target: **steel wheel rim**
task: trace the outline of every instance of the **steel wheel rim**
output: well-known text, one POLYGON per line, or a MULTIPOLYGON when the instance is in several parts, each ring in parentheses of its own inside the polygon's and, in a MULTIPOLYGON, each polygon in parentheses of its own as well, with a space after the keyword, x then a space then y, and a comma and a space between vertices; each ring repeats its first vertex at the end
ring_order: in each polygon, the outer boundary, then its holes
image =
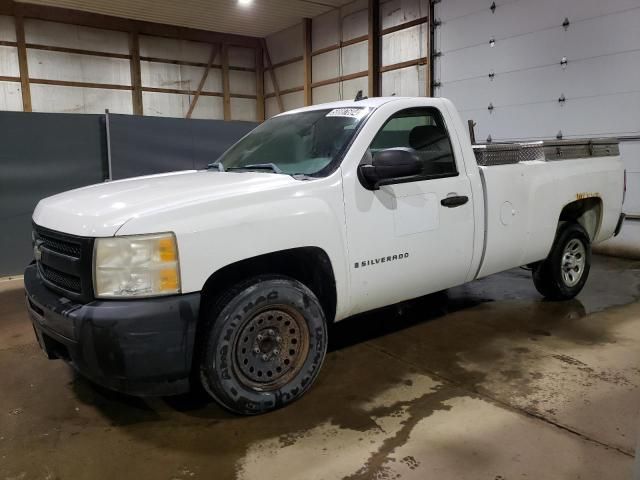
POLYGON ((241 327, 235 341, 233 356, 234 369, 239 375, 246 386, 257 391, 269 391, 278 389, 285 385, 300 372, 307 357, 309 345, 308 327, 303 315, 295 309, 286 305, 270 305, 253 314, 241 327))
POLYGON ((586 250, 582 241, 574 238, 567 243, 563 252, 561 262, 561 272, 563 281, 569 288, 577 285, 582 277, 586 263, 586 250))

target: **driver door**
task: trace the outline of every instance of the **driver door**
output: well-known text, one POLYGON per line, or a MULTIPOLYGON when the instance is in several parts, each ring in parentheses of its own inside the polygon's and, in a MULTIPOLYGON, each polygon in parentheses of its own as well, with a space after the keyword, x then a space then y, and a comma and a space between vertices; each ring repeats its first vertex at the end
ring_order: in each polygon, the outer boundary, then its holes
POLYGON ((345 185, 345 201, 349 252, 350 286, 352 298, 352 314, 417 297, 464 283, 471 265, 473 246, 474 224, 470 182, 465 174, 461 159, 455 156, 443 117, 436 107, 420 107, 401 110, 391 116, 373 138, 363 162, 370 162, 377 152, 388 148, 407 147, 415 150, 422 164, 421 174, 410 179, 394 179, 391 184, 382 186, 377 190, 369 190, 353 175, 345 185))

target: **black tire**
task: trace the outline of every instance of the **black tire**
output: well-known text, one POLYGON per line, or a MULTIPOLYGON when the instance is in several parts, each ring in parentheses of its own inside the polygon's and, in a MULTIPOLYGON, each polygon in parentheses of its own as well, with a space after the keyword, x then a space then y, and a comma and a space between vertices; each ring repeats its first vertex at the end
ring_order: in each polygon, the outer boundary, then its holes
POLYGON ((588 235, 581 225, 571 222, 563 225, 559 230, 550 253, 546 259, 535 266, 532 270, 534 284, 539 293, 549 300, 570 300, 580 293, 586 282, 589 274, 591 261, 591 243, 588 235))
POLYGON ((224 407, 236 413, 250 415, 264 413, 291 403, 308 390, 318 375, 326 353, 327 345, 327 327, 323 310, 317 298, 305 285, 291 278, 280 276, 258 276, 236 285, 217 297, 203 319, 205 323, 201 334, 200 375, 203 388, 224 407))

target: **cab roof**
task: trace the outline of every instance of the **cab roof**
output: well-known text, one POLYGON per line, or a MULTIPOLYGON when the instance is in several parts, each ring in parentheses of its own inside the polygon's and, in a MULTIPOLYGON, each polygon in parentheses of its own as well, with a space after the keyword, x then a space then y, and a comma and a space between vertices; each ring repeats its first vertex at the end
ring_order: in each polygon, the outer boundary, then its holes
POLYGON ((378 97, 368 98, 356 101, 354 100, 346 100, 309 106, 287 111, 279 114, 280 115, 284 115, 316 110, 351 107, 351 108, 360 107, 376 108, 389 102, 403 99, 412 98, 410 97, 403 97, 391 96, 389 97, 378 97))

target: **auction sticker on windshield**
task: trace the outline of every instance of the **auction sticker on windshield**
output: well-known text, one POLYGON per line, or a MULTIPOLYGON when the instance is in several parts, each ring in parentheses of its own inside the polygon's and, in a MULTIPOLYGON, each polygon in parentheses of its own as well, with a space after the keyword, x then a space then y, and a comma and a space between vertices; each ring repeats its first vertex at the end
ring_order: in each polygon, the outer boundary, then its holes
POLYGON ((360 118, 366 114, 369 108, 350 108, 337 108, 332 110, 326 114, 326 117, 341 117, 356 118, 360 118))

